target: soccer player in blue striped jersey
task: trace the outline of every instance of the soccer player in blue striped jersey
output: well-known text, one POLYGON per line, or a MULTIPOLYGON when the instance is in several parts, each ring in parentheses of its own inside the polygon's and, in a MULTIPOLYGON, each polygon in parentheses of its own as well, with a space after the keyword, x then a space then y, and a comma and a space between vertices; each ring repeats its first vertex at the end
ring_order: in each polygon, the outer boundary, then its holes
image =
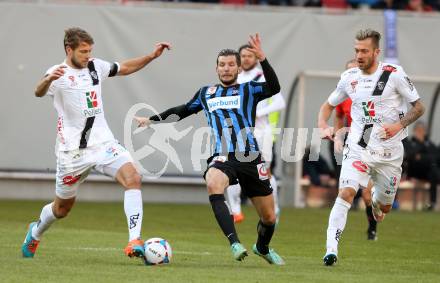
POLYGON ((269 245, 273 234, 276 220, 274 201, 267 170, 261 156, 257 142, 253 134, 253 128, 255 124, 256 107, 259 102, 280 92, 280 86, 276 74, 269 63, 261 47, 260 36, 250 36, 248 50, 254 53, 260 62, 267 82, 258 82, 252 81, 241 84, 237 84, 237 78, 240 71, 240 57, 237 51, 230 49, 221 50, 217 58, 217 73, 221 83, 200 88, 188 103, 169 109, 160 114, 148 118, 144 117, 135 117, 140 126, 147 126, 154 123, 178 121, 203 110, 209 125, 212 129, 215 142, 214 153, 207 161, 208 165, 204 175, 206 181, 209 198, 215 217, 224 234, 230 242, 232 254, 236 260, 241 261, 249 254, 240 241, 234 226, 233 218, 226 204, 224 193, 226 188, 230 185, 239 183, 245 193, 252 201, 260 218, 257 227, 258 237, 252 251, 263 258, 271 264, 283 265, 284 261, 269 245), (172 119, 173 113, 177 119, 172 119))

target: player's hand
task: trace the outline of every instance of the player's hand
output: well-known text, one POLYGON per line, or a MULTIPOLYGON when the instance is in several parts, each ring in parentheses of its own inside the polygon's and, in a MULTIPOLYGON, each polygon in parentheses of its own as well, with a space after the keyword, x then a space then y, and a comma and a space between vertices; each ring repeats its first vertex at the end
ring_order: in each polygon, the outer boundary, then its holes
POLYGON ((266 57, 261 47, 261 41, 260 37, 258 33, 254 34, 256 35, 251 35, 249 36, 249 40, 248 42, 251 47, 252 48, 247 48, 249 51, 254 53, 257 58, 260 62, 265 60, 266 57))
POLYGON ((162 54, 165 49, 170 50, 171 50, 171 44, 167 42, 160 42, 155 45, 155 49, 153 50, 152 55, 155 59, 156 58, 162 55, 162 54))
POLYGON ((65 70, 64 69, 68 67, 65 65, 59 65, 52 73, 47 76, 47 79, 51 82, 56 80, 63 76, 65 74, 65 70))
POLYGON ((399 131, 403 129, 403 127, 401 123, 399 121, 398 123, 390 124, 384 124, 380 129, 378 133, 378 137, 383 140, 387 140, 395 136, 399 131))
POLYGON ((147 117, 142 117, 134 116, 135 117, 133 119, 138 123, 138 127, 149 127, 151 124, 151 120, 147 117))
POLYGON ((320 128, 320 135, 322 139, 328 139, 333 141, 334 139, 334 128, 332 127, 327 127, 325 128, 320 128))

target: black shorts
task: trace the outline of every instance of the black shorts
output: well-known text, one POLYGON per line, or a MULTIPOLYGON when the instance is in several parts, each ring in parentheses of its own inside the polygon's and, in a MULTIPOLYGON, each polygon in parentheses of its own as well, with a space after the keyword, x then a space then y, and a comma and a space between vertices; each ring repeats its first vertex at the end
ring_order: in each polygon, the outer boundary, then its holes
POLYGON ((229 158, 226 156, 212 156, 207 160, 208 166, 204 174, 204 179, 209 168, 215 168, 220 170, 229 177, 229 185, 240 184, 242 191, 246 196, 250 198, 258 196, 266 196, 272 194, 272 188, 270 184, 268 173, 265 163, 259 157, 257 160, 250 162, 240 162, 233 158, 229 158))

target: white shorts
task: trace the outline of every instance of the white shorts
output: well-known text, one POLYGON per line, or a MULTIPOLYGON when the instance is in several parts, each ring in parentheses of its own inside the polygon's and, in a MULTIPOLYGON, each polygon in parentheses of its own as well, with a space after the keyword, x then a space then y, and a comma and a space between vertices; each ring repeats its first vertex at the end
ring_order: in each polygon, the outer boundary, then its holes
POLYGON ((68 199, 76 196, 78 187, 86 178, 92 169, 94 169, 102 174, 113 177, 114 179, 120 167, 129 162, 134 162, 129 152, 121 145, 116 141, 110 141, 82 149, 67 151, 62 151, 58 152, 57 161, 56 186, 56 196, 63 199, 68 199))
POLYGON ((373 180, 375 191, 375 197, 382 205, 389 205, 393 203, 401 178, 403 157, 404 151, 402 142, 394 148, 390 149, 373 150, 371 149, 365 149, 356 144, 347 144, 344 149, 339 185, 339 188, 345 188, 349 187, 357 191, 360 186, 367 187, 369 179, 373 180))
POLYGON ((273 139, 272 130, 270 126, 262 128, 254 128, 254 135, 257 141, 258 146, 260 151, 262 155, 263 160, 270 165, 271 162, 273 157, 273 151, 272 153, 273 143, 273 139))

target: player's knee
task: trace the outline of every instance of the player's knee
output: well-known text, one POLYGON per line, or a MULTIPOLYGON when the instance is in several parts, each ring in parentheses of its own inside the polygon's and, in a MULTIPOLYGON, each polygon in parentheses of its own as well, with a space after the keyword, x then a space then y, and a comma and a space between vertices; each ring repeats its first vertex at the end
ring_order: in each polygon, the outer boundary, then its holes
POLYGON ((389 213, 391 210, 392 206, 390 205, 382 205, 381 207, 381 211, 384 213, 389 213))
POLYGON ((53 210, 55 217, 59 219, 64 218, 68 215, 71 209, 71 207, 67 206, 60 206, 56 207, 56 205, 53 210))
POLYGON ((209 194, 222 194, 224 193, 224 189, 219 183, 214 181, 215 180, 211 180, 207 181, 207 189, 209 194))
POLYGON ((262 219, 263 224, 268 225, 275 225, 276 223, 276 217, 275 213, 268 213, 263 215, 261 221, 262 219))
POLYGON ((344 188, 346 189, 341 189, 338 194, 338 197, 341 198, 347 202, 351 204, 352 203, 354 198, 356 194, 356 191, 354 189, 350 188, 344 188))
POLYGON ((136 172, 125 178, 123 186, 128 189, 139 188, 141 187, 142 177, 136 172))

